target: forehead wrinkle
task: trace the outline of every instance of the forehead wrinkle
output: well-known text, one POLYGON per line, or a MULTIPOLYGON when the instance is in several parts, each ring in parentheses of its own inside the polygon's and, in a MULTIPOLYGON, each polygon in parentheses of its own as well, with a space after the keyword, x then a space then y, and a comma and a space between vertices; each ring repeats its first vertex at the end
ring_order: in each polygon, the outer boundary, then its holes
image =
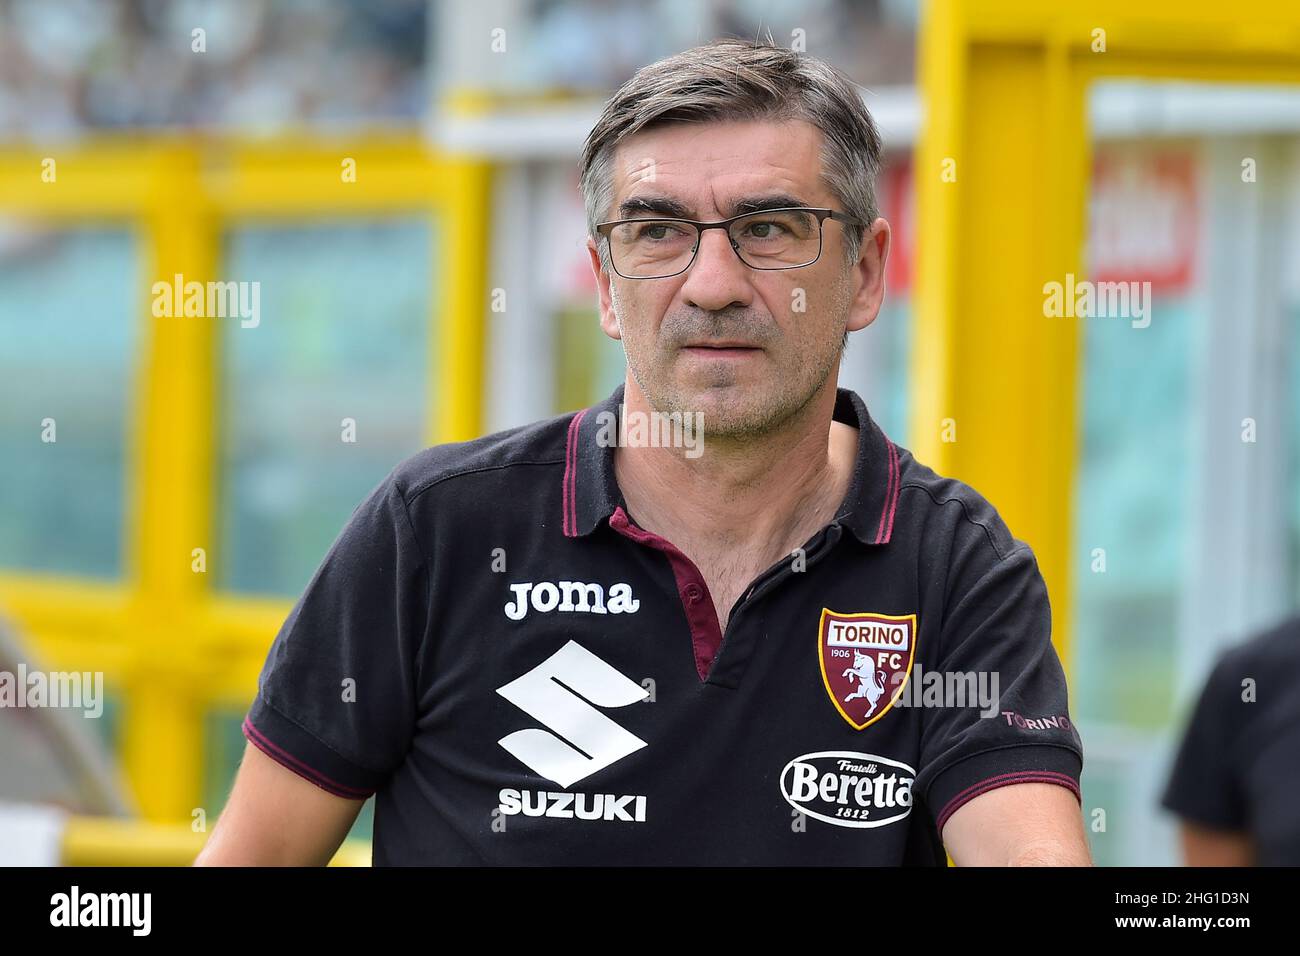
MULTIPOLYGON (((835 206, 823 180, 820 130, 810 127, 815 135, 810 142, 816 167, 812 178, 798 177, 805 164, 793 161, 788 140, 768 141, 759 170, 737 165, 736 153, 744 151, 730 140, 723 142, 705 158, 680 154, 678 144, 674 143, 672 158, 658 158, 652 149, 637 149, 634 142, 620 144, 616 149, 618 173, 618 192, 627 194, 615 198, 614 211, 629 199, 637 198, 636 187, 646 180, 647 163, 655 177, 643 198, 669 198, 689 208, 686 218, 709 219, 714 214, 705 214, 697 202, 707 199, 718 216, 725 218, 737 214, 736 205, 742 200, 778 194, 801 197, 804 205, 835 206), (689 178, 700 175, 703 181, 691 184, 692 191, 702 189, 700 195, 687 195, 658 180, 673 178, 689 178), (739 176, 746 182, 734 186, 724 181, 739 176), (753 182, 758 175, 763 177, 761 184, 753 182)), ((707 125, 690 131, 684 138, 687 143, 696 143, 700 137, 716 131, 716 127, 707 125)), ((789 123, 773 124, 775 130, 788 132, 789 123)))

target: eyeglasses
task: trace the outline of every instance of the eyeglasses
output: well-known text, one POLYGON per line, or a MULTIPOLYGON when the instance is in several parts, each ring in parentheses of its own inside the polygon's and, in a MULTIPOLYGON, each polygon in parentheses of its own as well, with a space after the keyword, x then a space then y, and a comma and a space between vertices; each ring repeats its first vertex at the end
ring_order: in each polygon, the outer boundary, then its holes
POLYGON ((850 225, 867 225, 861 221, 829 208, 788 207, 750 213, 715 222, 668 218, 614 220, 596 224, 596 232, 607 239, 611 263, 617 275, 630 279, 666 278, 681 274, 690 268, 698 252, 702 230, 715 228, 726 229, 731 246, 742 263, 756 270, 781 270, 805 267, 819 260, 822 246, 822 224, 828 218, 850 225))

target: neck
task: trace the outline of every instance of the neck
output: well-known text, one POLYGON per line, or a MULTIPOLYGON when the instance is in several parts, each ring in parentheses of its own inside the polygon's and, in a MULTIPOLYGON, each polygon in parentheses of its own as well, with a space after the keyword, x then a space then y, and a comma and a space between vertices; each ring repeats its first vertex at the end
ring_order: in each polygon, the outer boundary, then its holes
MULTIPOLYGON (((778 556, 799 546, 833 517, 846 492, 851 475, 857 436, 855 429, 831 421, 837 392, 833 376, 805 407, 778 428, 760 437, 731 441, 706 436, 703 454, 691 459, 680 448, 628 446, 615 449, 615 471, 619 486, 637 523, 685 548, 742 548, 747 551, 778 556)), ((649 404, 630 376, 625 391, 625 412, 650 413, 649 404)))

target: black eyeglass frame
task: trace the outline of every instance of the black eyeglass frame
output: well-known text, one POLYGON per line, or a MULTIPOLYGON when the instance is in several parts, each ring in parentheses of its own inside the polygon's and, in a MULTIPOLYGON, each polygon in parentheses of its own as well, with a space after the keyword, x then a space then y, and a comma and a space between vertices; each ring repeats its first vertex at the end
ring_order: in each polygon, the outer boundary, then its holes
POLYGON ((675 277, 688 271, 697 256, 703 231, 716 228, 727 229, 736 221, 769 213, 790 212, 802 212, 812 214, 817 218, 819 237, 817 256, 807 262, 796 265, 773 267, 763 267, 751 265, 741 255, 736 243, 728 233, 728 241, 737 257, 746 267, 760 271, 783 271, 811 266, 819 260, 823 247, 824 221, 829 218, 847 225, 868 226, 865 222, 833 209, 822 207, 782 207, 770 209, 754 210, 724 220, 709 222, 670 217, 641 217, 606 221, 596 224, 595 231, 605 239, 609 253, 610 264, 621 278, 641 280, 675 277), (610 232, 614 227, 635 222, 657 222, 690 224, 697 229, 697 240, 690 259, 682 269, 674 273, 652 276, 628 276, 619 271, 613 254, 610 232))

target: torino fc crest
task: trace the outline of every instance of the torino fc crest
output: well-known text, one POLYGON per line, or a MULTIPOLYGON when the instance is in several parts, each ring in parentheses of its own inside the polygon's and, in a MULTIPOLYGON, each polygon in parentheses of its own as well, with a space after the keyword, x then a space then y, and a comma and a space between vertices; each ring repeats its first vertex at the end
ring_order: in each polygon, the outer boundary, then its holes
POLYGON ((915 614, 898 616, 873 613, 842 614, 823 608, 819 629, 818 642, 820 665, 825 688, 836 708, 848 723, 860 731, 884 715, 898 699, 910 674, 915 653, 917 618, 915 614))

